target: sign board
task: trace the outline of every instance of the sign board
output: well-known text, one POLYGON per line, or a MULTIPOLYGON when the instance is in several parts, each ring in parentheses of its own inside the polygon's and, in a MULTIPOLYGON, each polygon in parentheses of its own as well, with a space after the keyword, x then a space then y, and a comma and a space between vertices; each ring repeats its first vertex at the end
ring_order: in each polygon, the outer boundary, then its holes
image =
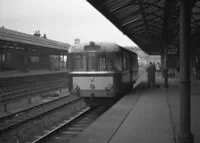
POLYGON ((177 47, 176 47, 172 45, 170 45, 167 50, 169 55, 174 55, 178 54, 178 50, 177 47))

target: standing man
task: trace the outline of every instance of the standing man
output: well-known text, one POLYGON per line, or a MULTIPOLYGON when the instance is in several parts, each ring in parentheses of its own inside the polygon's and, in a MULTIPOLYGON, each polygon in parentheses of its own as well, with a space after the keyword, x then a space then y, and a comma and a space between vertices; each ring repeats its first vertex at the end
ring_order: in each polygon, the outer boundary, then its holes
POLYGON ((156 69, 154 65, 153 65, 151 61, 148 67, 147 66, 148 80, 148 88, 152 87, 151 86, 151 82, 153 86, 154 89, 155 87, 155 75, 156 69))

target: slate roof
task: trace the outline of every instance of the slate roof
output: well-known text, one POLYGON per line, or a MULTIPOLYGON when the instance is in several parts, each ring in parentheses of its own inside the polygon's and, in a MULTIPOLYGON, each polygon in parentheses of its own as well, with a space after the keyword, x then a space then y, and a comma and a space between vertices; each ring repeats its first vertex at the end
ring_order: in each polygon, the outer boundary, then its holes
POLYGON ((42 38, 44 37, 39 37, 23 33, 7 29, 3 28, 0 28, 0 38, 1 44, 4 44, 5 41, 16 43, 18 43, 30 45, 46 48, 49 48, 58 50, 67 51, 69 49, 70 45, 68 43, 64 43, 48 39, 42 38))

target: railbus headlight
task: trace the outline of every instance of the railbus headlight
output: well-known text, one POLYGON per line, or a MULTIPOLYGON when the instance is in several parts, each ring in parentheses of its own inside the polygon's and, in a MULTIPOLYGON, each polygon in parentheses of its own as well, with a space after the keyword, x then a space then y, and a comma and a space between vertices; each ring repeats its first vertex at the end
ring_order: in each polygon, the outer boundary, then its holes
POLYGON ((106 91, 110 91, 113 87, 113 86, 114 85, 110 84, 106 86, 105 89, 106 91))
POLYGON ((78 91, 80 90, 80 87, 76 84, 73 85, 73 90, 78 91))
POLYGON ((94 84, 90 84, 90 88, 93 89, 95 89, 95 85, 94 84))

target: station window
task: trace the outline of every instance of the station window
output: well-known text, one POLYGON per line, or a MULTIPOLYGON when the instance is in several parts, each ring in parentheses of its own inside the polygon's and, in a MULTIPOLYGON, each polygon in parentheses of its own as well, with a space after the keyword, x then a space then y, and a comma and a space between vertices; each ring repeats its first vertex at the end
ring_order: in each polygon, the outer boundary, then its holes
POLYGON ((64 62, 67 62, 67 56, 65 54, 63 58, 64 62))
POLYGON ((39 61, 39 56, 31 56, 31 62, 34 63, 38 63, 39 61))
POLYGON ((3 54, 2 57, 2 62, 5 62, 5 54, 3 54))
POLYGON ((5 62, 5 54, 0 54, 0 62, 5 62))
POLYGON ((7 53, 7 60, 9 63, 12 59, 12 53, 7 53))

